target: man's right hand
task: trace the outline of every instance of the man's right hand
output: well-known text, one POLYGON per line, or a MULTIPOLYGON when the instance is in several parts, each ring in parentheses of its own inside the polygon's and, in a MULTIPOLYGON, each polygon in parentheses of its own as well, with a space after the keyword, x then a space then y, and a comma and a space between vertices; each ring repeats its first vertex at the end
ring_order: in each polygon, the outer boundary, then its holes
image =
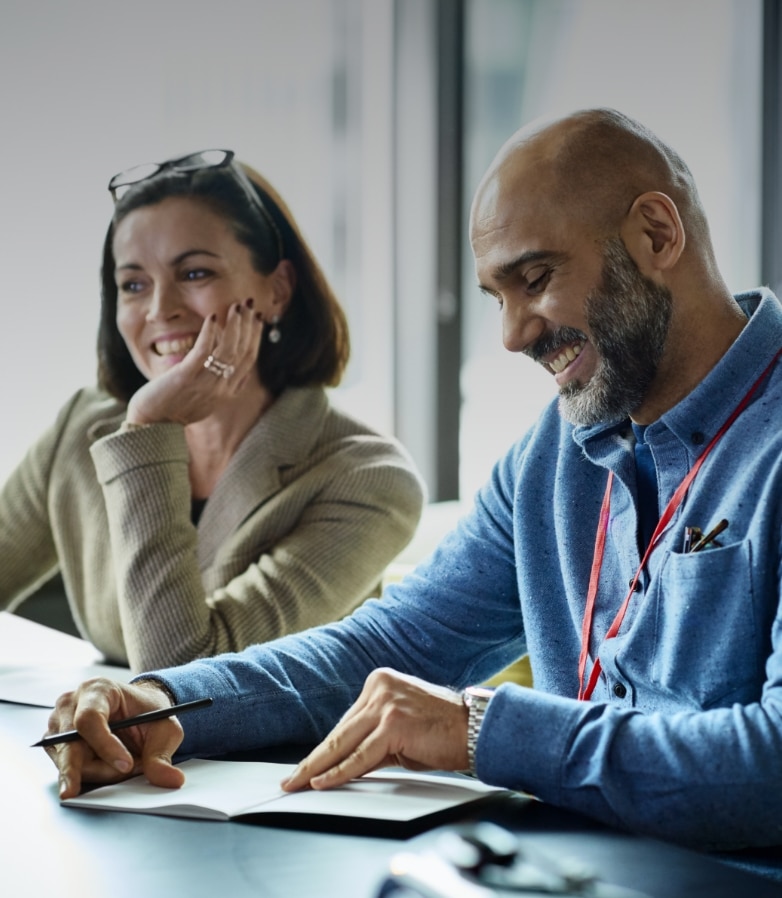
POLYGON ((178 788, 184 783, 184 776, 172 763, 172 756, 183 739, 183 730, 176 716, 140 726, 125 728, 112 733, 108 722, 127 718, 145 712, 170 707, 171 701, 167 692, 151 680, 129 685, 99 678, 86 681, 74 691, 61 694, 49 719, 47 736, 76 728, 82 738, 77 741, 62 743, 45 749, 59 770, 59 794, 62 799, 78 796, 83 783, 112 783, 142 772, 153 785, 168 788, 178 788))

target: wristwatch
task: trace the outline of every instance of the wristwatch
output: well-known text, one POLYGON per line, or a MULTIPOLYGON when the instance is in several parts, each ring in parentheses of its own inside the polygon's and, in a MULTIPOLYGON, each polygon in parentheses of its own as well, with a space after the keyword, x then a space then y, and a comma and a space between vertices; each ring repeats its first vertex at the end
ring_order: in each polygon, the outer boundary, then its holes
POLYGON ((476 776, 475 755, 480 729, 487 706, 494 693, 494 689, 482 686, 470 686, 465 689, 462 694, 464 704, 468 709, 468 728, 467 749, 470 775, 476 776))

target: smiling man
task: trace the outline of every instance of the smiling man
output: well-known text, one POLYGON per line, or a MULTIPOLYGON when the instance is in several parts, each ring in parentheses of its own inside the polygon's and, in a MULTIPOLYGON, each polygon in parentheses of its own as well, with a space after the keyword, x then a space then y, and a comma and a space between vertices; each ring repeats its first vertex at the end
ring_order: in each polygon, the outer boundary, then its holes
POLYGON ((733 341, 747 320, 721 278, 713 254, 706 221, 691 174, 679 156, 640 125, 609 111, 582 113, 556 123, 537 124, 515 135, 498 155, 478 189, 471 214, 471 235, 479 281, 484 291, 497 297, 502 309, 505 348, 522 352, 550 368, 560 388, 560 410, 572 424, 589 425, 630 417, 649 424, 697 385, 733 341))
POLYGON ((206 754, 285 743, 320 742, 284 786, 326 788, 385 764, 471 770, 486 782, 522 790, 626 829, 706 847, 782 844, 782 795, 778 774, 782 745, 782 660, 780 598, 782 523, 782 307, 767 289, 732 296, 719 273, 703 211, 690 172, 677 154, 639 124, 612 110, 588 110, 518 131, 501 150, 477 189, 469 223, 479 283, 501 306, 504 345, 548 367, 561 395, 496 466, 470 513, 414 573, 343 621, 238 653, 150 674, 131 687, 95 680, 62 697, 50 721, 50 732, 77 726, 85 741, 51 748, 65 796, 77 793, 82 781, 115 779, 142 768, 159 785, 180 785, 181 773, 169 763, 173 753, 206 754), (110 733, 106 721, 203 695, 214 696, 215 706, 178 723, 166 720, 126 734, 124 743, 110 733), (491 692, 476 686, 525 652, 530 652, 535 690, 508 683, 491 692))

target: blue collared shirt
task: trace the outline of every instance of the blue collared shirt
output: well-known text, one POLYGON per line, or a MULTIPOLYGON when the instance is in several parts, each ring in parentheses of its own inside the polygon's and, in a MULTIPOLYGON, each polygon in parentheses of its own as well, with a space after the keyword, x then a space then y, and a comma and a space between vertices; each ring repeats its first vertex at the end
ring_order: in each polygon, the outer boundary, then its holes
MULTIPOLYGON (((184 753, 206 753, 322 738, 355 698, 369 670, 384 665, 456 688, 482 681, 529 650, 536 689, 503 684, 489 704, 477 747, 477 772, 487 782, 524 791, 624 828, 706 847, 782 844, 782 654, 780 604, 782 570, 782 360, 770 370, 747 407, 710 454, 650 560, 646 588, 634 594, 617 638, 603 640, 639 563, 634 441, 628 421, 576 429, 562 420, 554 401, 524 438, 498 462, 470 512, 413 574, 341 622, 221 658, 195 662, 161 676, 181 701, 209 693, 218 700, 213 708, 187 717, 184 753), (603 672, 590 702, 577 701, 581 629, 599 511, 609 469, 615 473, 610 519, 594 619, 590 664, 598 652, 603 672), (681 550, 686 525, 707 530, 724 517, 730 522, 717 547, 686 556, 681 550)), ((688 396, 645 430, 657 471, 658 504, 662 510, 693 463, 782 346, 782 308, 771 292, 760 290, 737 297, 750 320, 722 360, 688 396)))

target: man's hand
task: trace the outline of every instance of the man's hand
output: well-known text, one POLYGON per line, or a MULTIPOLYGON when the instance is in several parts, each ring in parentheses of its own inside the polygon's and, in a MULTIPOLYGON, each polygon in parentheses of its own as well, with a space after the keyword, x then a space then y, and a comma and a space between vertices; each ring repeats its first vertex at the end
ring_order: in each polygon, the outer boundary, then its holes
POLYGON ((468 713, 459 693, 389 669, 378 669, 369 675, 357 700, 323 742, 304 760, 281 786, 288 792, 309 786, 315 789, 326 789, 344 784, 351 779, 385 766, 401 766, 414 770, 463 770, 468 767, 467 748, 468 713))
POLYGON ((45 749, 59 770, 59 789, 61 799, 79 795, 82 783, 111 783, 143 772, 151 783, 162 787, 179 788, 184 781, 184 775, 170 762, 183 737, 183 730, 177 719, 173 717, 152 723, 111 732, 108 722, 171 706, 171 701, 165 690, 148 681, 134 685, 127 685, 99 678, 86 681, 74 691, 60 696, 49 719, 46 736, 76 728, 81 736, 81 740, 51 746, 45 749))

